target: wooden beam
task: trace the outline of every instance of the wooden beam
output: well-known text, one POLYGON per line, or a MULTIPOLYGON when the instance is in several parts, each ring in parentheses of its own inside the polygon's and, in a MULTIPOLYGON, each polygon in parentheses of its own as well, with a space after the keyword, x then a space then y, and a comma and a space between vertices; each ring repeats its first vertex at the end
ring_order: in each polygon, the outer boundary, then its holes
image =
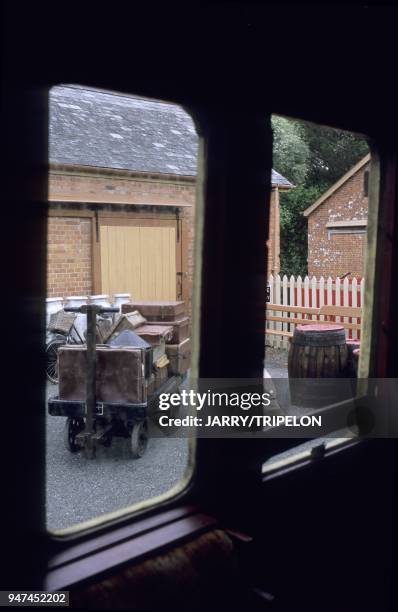
POLYGON ((269 311, 285 312, 298 313, 302 313, 310 315, 320 315, 320 308, 301 307, 297 306, 292 306, 275 304, 267 303, 266 306, 266 311, 271 310, 269 311))
POLYGON ((268 321, 279 322, 297 325, 309 325, 313 324, 322 325, 322 324, 326 325, 335 324, 348 329, 361 330, 361 325, 357 323, 339 322, 323 321, 306 319, 272 316, 266 318, 268 321))
POLYGON ((290 338, 293 337, 293 332, 291 332, 280 330, 274 330, 266 329, 266 335, 277 335, 290 338))
POLYGON ((362 317, 362 309, 355 307, 345 307, 329 306, 325 305, 320 308, 320 315, 330 316, 351 317, 358 318, 362 317))

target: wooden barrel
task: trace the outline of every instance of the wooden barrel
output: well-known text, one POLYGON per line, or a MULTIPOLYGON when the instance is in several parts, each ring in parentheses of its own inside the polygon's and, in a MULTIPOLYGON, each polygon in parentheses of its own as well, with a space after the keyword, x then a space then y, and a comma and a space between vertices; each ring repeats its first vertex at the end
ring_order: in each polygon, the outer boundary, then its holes
POLYGON ((297 325, 290 346, 288 358, 288 368, 291 403, 298 406, 317 407, 331 404, 346 398, 351 392, 351 387, 335 380, 347 377, 348 352, 344 327, 337 325, 321 324, 297 325))
POLYGON ((347 375, 353 378, 357 377, 358 355, 358 351, 360 347, 360 340, 354 339, 350 339, 352 340, 347 340, 348 357, 347 370, 347 375))
POLYGON ((354 376, 357 376, 358 374, 358 365, 360 353, 360 348, 355 348, 357 349, 354 349, 352 354, 353 358, 353 368, 354 376))

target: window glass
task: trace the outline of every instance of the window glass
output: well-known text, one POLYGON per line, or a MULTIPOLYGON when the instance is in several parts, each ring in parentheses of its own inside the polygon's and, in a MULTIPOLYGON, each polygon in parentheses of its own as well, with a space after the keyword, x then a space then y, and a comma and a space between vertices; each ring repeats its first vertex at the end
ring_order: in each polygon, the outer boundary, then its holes
POLYGON ((74 85, 59 85, 49 91, 49 209, 47 243, 47 325, 46 348, 47 396, 47 525, 49 530, 67 530, 88 521, 124 512, 133 505, 141 504, 182 488, 187 479, 190 448, 189 439, 151 435, 151 419, 158 409, 157 399, 162 390, 178 391, 189 373, 191 354, 193 251, 197 170, 198 138, 192 118, 178 105, 74 85))
MULTIPOLYGON (((315 413, 324 407, 355 397, 362 342, 366 333, 363 310, 365 293, 369 194, 368 186, 371 158, 367 141, 363 136, 286 117, 272 116, 272 126, 274 135, 273 170, 283 175, 289 184, 279 186, 277 197, 271 198, 271 212, 268 244, 271 263, 278 254, 277 264, 268 269, 266 340, 264 376, 274 388, 278 415, 298 418, 315 413)), ((342 423, 337 421, 333 439, 344 439, 355 435, 355 428, 340 428, 342 423)), ((312 448, 321 444, 316 435, 313 440, 300 449, 301 453, 310 453, 312 448)), ((289 460, 300 451, 292 448, 282 459, 289 460)), ((275 457, 264 465, 265 469, 279 462, 281 457, 275 457)))

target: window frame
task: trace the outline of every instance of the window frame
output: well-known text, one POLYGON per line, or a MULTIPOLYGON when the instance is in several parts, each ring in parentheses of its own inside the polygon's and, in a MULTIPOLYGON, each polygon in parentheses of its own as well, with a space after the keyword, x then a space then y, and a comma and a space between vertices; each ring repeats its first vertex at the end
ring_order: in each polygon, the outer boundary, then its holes
MULTIPOLYGON (((141 534, 145 528, 144 520, 148 517, 158 515, 160 522, 164 520, 161 515, 165 511, 205 499, 211 516, 226 511, 234 490, 245 491, 253 485, 253 472, 261 480, 261 467, 267 451, 272 455, 286 448, 286 441, 274 440, 269 445, 255 445, 245 440, 223 440, 216 446, 209 440, 197 440, 195 473, 190 487, 177 499, 171 499, 163 506, 153 506, 140 513, 131 513, 118 524, 112 522, 95 529, 77 534, 74 538, 62 540, 45 532, 40 535, 39 540, 25 537, 24 546, 31 546, 33 550, 40 550, 39 561, 35 561, 36 573, 31 579, 37 585, 37 571, 45 576, 47 572, 47 560, 70 547, 85 542, 91 542, 93 551, 97 550, 98 538, 105 534, 114 532, 117 541, 117 528, 134 524, 141 534), (246 456, 243 469, 237 470, 236 458, 246 456), (220 482, 223 486, 220 496, 220 482)), ((377 254, 377 266, 384 265, 384 274, 377 276, 382 287, 377 312, 372 310, 372 332, 378 341, 371 349, 370 356, 374 370, 380 376, 392 371, 391 359, 388 365, 387 360, 391 352, 388 335, 391 296, 398 306, 398 296, 392 281, 392 262, 397 250, 397 244, 391 238, 395 220, 394 204, 397 198, 396 180, 397 176, 397 155, 386 148, 376 172, 379 179, 371 184, 378 193, 381 188, 381 202, 385 204, 382 225, 376 228, 384 239, 379 243, 382 248, 377 254)), ((212 158, 206 167, 207 171, 217 169, 210 182, 205 174, 198 185, 199 201, 206 205, 204 216, 200 221, 204 226, 203 245, 195 247, 199 249, 211 245, 212 234, 218 236, 218 228, 211 225, 222 218, 225 202, 220 196, 220 209, 210 210, 215 195, 231 195, 227 188, 234 183, 233 169, 227 164, 220 178, 216 161, 219 145, 213 141, 215 136, 220 135, 222 149, 226 152, 231 142, 222 115, 210 117, 210 136, 213 140, 212 158)), ((32 229, 39 242, 44 240, 47 214, 46 199, 46 166, 44 162, 39 178, 41 182, 40 204, 31 216, 26 219, 26 227, 32 229)), ((42 291, 41 302, 41 333, 44 338, 45 312, 43 273, 46 267, 42 267, 43 257, 34 260, 34 269, 41 274, 37 290, 42 291)), ((198 290, 195 296, 195 306, 200 314, 200 302, 209 290, 202 287, 206 269, 201 264, 195 272, 198 280, 198 290)), ((272 166, 270 146, 271 135, 269 130, 266 142, 268 148, 255 136, 256 152, 264 154, 265 166, 269 172, 272 166)), ((202 316, 200 320, 195 321, 194 326, 198 341, 208 336, 208 320, 202 316)), ((233 304, 227 302, 228 296, 223 294, 219 285, 216 302, 219 315, 223 315, 223 304, 232 315, 233 304)), ((37 501, 37 513, 32 516, 31 521, 42 521, 42 497, 32 490, 27 497, 37 501)), ((226 266, 227 258, 235 247, 224 235, 227 247, 217 264, 219 270, 226 266)), ((39 457, 43 451, 39 443, 40 437, 36 440, 30 437, 23 438, 30 448, 36 448, 39 457)), ((209 143, 207 134, 203 134, 201 147, 205 154, 201 163, 205 166, 209 143)), ((29 93, 23 101, 29 117, 26 122, 28 126, 31 115, 30 111, 34 103, 29 93)), ((112 552, 113 544, 103 552, 109 555, 109 569, 118 567, 112 552)), ((44 487, 44 471, 38 470, 31 484, 40 483, 39 487, 44 487)), ((230 228, 239 229, 239 218, 233 214, 223 233, 230 228)), ((44 418, 40 415, 32 431, 44 433, 44 418)), ((248 116, 239 110, 231 116, 230 126, 234 125, 236 118, 243 120, 248 116)), ((39 381, 43 360, 34 364, 32 371, 39 381)), ((32 324, 32 329, 37 329, 35 310, 24 319, 32 324)), ((267 208, 258 201, 256 205, 257 214, 267 215, 267 208)), ((210 268, 211 283, 220 283, 217 271, 210 268)), ((260 305, 262 322, 265 301, 266 281, 263 285, 264 298, 260 305)), ((27 200, 37 206, 37 193, 29 195, 27 200)), ((39 140, 39 154, 45 159, 46 149, 39 140)), ((46 119, 46 104, 42 97, 41 117, 46 119)), ((203 364, 196 355, 197 372, 203 372, 203 364)), ((172 535, 163 545, 168 546, 177 540, 172 535)), ((27 493, 25 489, 18 492, 21 503, 27 493)), ((21 286, 19 295, 24 297, 23 291, 28 291, 26 284, 21 286)), ((87 554, 81 562, 89 563, 92 557, 87 554)), ((40 133, 40 121, 36 121, 35 130, 40 133)), ((154 532, 150 527, 146 534, 149 539, 154 532)), ((22 533, 27 533, 31 523, 27 523, 22 533)), ((27 141, 33 136, 28 130, 25 135, 27 141)), ((44 396, 37 408, 43 409, 44 396)), ((131 549, 130 562, 136 558, 131 549)), ((250 257, 246 255, 245 263, 250 263, 250 257)), ((251 130, 255 130, 255 120, 251 125, 251 130)), ((254 249, 251 256, 260 252, 254 249)), ((157 550, 156 542, 151 550, 157 550)), ((44 366, 42 378, 44 384, 44 366)), ((237 512, 243 508, 237 506, 237 512)), ((245 138, 241 131, 240 137, 245 138)))
MULTIPOLYGON (((297 111, 302 118, 359 131, 364 125, 380 139, 382 203, 386 203, 383 253, 384 264, 378 315, 371 323, 374 332, 373 363, 379 376, 397 376, 398 319, 393 316, 398 310, 398 286, 394 281, 392 260, 398 260, 397 222, 396 218, 398 169, 397 143, 395 138, 396 108, 394 95, 381 97, 378 87, 368 87, 367 105, 355 92, 361 91, 360 84, 377 70, 378 81, 389 84, 393 61, 394 21, 369 10, 332 15, 331 26, 317 30, 312 26, 319 16, 297 12, 286 23, 290 49, 297 42, 298 58, 308 69, 304 89, 300 70, 279 79, 276 86, 266 75, 264 59, 272 57, 277 39, 270 24, 277 23, 273 13, 249 10, 245 19, 241 11, 198 12, 196 24, 189 32, 189 42, 181 59, 179 75, 185 77, 172 79, 148 59, 149 47, 132 69, 130 59, 148 34, 128 38, 129 54, 121 53, 126 38, 104 21, 104 30, 118 45, 100 49, 101 27, 92 27, 93 14, 88 11, 74 24, 75 44, 66 47, 59 43, 71 34, 68 18, 49 29, 46 10, 28 9, 22 21, 18 5, 9 3, 6 13, 5 41, 4 138, 7 142, 4 189, 3 194, 8 221, 18 225, 18 233, 4 236, 5 252, 4 281, 9 297, 8 306, 24 329, 16 346, 13 326, 5 330, 11 355, 18 359, 24 351, 32 357, 23 385, 11 366, 7 372, 14 386, 3 399, 6 408, 3 423, 9 433, 2 442, 5 464, 2 483, 8 501, 3 506, 3 550, 7 560, 2 575, 5 587, 19 590, 23 579, 24 589, 36 590, 45 573, 53 542, 43 530, 44 480, 43 442, 44 438, 43 398, 44 360, 40 345, 45 323, 44 283, 45 255, 43 248, 46 223, 46 169, 47 145, 45 129, 46 97, 31 91, 89 74, 90 84, 121 90, 133 87, 144 95, 157 95, 166 99, 175 96, 176 103, 189 100, 199 109, 229 106, 232 94, 244 106, 262 104, 265 110, 275 102, 275 111, 288 116, 297 111), (363 26, 351 29, 349 37, 343 33, 342 42, 330 55, 326 44, 323 64, 327 69, 314 80, 313 48, 314 40, 324 41, 343 15, 345 23, 363 26), (357 71, 342 71, 340 67, 356 57, 360 39, 377 40, 377 31, 384 33, 380 42, 365 50, 365 60, 357 63, 357 71), (14 271, 22 262, 25 274, 18 278, 14 271), (220 31, 226 40, 220 54, 212 52, 220 48, 220 31), (212 76, 216 77, 214 91, 208 91, 212 76), (354 95, 340 97, 344 88, 354 95), (334 92, 329 83, 340 83, 334 92), (20 36, 16 37, 12 26, 17 26, 20 36), (249 102, 243 97, 248 86, 249 102), (242 34, 243 45, 235 44, 242 34), (200 63, 195 55, 200 47, 200 63)), ((159 60, 160 52, 170 48, 160 39, 163 33, 169 44, 173 39, 169 29, 158 18, 154 59, 159 60)), ((211 471, 212 461, 206 459, 206 444, 200 444, 196 468, 205 487, 204 473, 211 471)), ((196 485, 196 501, 215 507, 217 491, 212 480, 204 496, 196 485)), ((221 448, 231 455, 248 450, 245 476, 251 476, 253 454, 243 444, 221 448)), ((172 16, 175 32, 182 25, 180 9, 172 16)), ((223 473, 233 487, 237 482, 224 462, 223 473)), ((182 51, 180 36, 176 36, 175 57, 182 51)), ((219 508, 228 516, 228 497, 219 508)), ((374 460, 370 450, 366 456, 374 460)))
MULTIPOLYGON (((148 500, 145 504, 146 508, 134 507, 126 508, 121 518, 115 520, 109 519, 100 520, 96 526, 89 530, 81 530, 78 525, 70 531, 75 533, 66 533, 65 536, 50 533, 54 543, 79 543, 96 537, 100 538, 109 531, 133 524, 144 525, 145 520, 153 514, 168 512, 191 498, 191 493, 197 484, 195 480, 195 473, 190 482, 176 497, 170 497, 157 504, 155 500, 148 500)), ((268 451, 273 451, 267 456, 272 456, 300 443, 300 439, 296 441, 282 439, 273 441, 268 447, 268 451)), ((198 186, 199 198, 203 195, 206 179, 203 168, 205 161, 202 157, 199 165, 203 172, 198 172, 198 186)), ((207 440, 197 440, 197 446, 206 448, 210 448, 207 440)), ((205 202, 203 196, 201 202, 197 201, 197 208, 203 212, 205 208, 205 202)), ((206 147, 206 140, 201 137, 199 150, 204 152, 206 147)), ((374 187, 374 198, 379 192, 379 186, 377 181, 372 183, 374 187)), ((205 224, 202 217, 199 222, 199 230, 196 226, 195 230, 198 234, 205 224)), ((200 283, 200 263, 196 282, 200 283)), ((201 121, 190 111, 196 123, 201 121)), ((196 308, 200 310, 199 299, 196 299, 196 308)), ((265 445, 261 452, 263 464, 265 445)), ((119 536, 115 533, 115 544, 117 544, 119 536)), ((197 324, 195 332, 199 335, 200 330, 197 324)), ((199 364, 196 355, 196 372, 199 364)), ((198 127, 198 134, 202 133, 202 128, 198 127)), ((202 485, 201 479, 199 479, 199 491, 202 485)), ((370 362, 365 367, 370 371, 370 362)), ((203 247, 199 243, 198 252, 203 247)), ((301 467, 299 463, 293 467, 301 467)))

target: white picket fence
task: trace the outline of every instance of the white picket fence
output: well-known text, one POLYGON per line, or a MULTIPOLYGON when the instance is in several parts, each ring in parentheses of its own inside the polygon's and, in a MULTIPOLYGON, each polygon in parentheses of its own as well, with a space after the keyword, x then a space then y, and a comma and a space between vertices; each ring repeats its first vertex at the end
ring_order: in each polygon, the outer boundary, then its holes
MULTIPOLYGON (((268 278, 269 296, 269 302, 275 304, 320 308, 325 305, 351 307, 359 307, 363 305, 365 278, 357 279, 323 278, 310 277, 292 276, 288 278, 285 274, 281 279, 280 275, 272 275, 268 278)), ((287 323, 267 321, 267 328, 286 331, 293 331, 293 326, 288 324, 289 314, 276 311, 271 314, 278 316, 286 316, 287 323)), ((268 334, 266 340, 266 344, 278 348, 288 348, 288 341, 286 337, 268 334)), ((360 330, 347 330, 348 337, 357 340, 360 336, 360 330)), ((342 321, 355 323, 359 322, 357 318, 336 317, 336 322, 342 321)))

